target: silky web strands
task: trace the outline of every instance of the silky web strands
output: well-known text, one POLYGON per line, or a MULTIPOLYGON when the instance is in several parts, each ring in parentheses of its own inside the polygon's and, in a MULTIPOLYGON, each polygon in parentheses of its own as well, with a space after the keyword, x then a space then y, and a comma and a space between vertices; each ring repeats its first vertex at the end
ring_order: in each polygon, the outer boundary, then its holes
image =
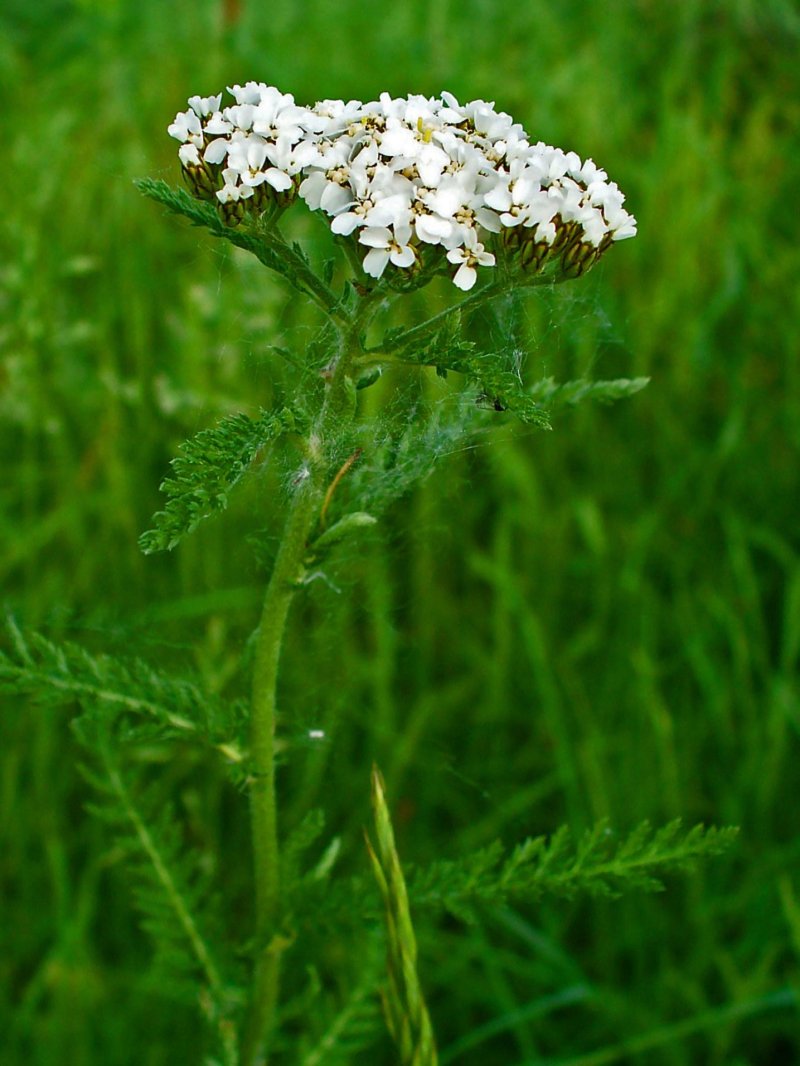
POLYGON ((178 153, 187 183, 196 197, 216 203, 226 225, 236 226, 248 215, 274 217, 299 195, 309 208, 328 216, 331 232, 344 239, 347 252, 366 274, 399 285, 422 282, 445 271, 462 291, 472 289, 479 268, 496 268, 499 256, 513 268, 536 274, 555 263, 560 274, 575 278, 593 265, 612 243, 636 235, 636 220, 624 207, 624 194, 593 161, 540 142, 532 144, 520 124, 482 99, 462 105, 447 91, 437 99, 416 95, 396 99, 384 92, 376 102, 324 100, 311 107, 297 105, 293 96, 260 82, 229 88, 235 103, 222 107, 222 95, 189 98, 189 110, 179 113, 167 132, 182 143, 178 153))

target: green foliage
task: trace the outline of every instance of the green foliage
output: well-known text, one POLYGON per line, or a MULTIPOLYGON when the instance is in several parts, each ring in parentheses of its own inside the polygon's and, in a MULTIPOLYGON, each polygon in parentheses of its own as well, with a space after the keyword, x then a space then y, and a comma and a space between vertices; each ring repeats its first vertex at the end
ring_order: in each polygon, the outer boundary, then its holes
POLYGON ((206 518, 226 508, 230 492, 244 477, 262 448, 284 434, 300 431, 304 424, 304 417, 286 408, 277 413, 263 412, 255 420, 241 413, 224 418, 213 428, 202 431, 181 446, 179 455, 171 461, 174 475, 163 482, 160 488, 169 498, 164 510, 153 516, 154 528, 141 535, 139 543, 144 553, 171 550, 206 518))
POLYGON ((403 331, 390 332, 384 343, 395 359, 413 364, 433 367, 442 377, 451 371, 463 374, 477 391, 477 403, 497 411, 508 411, 522 422, 542 428, 550 428, 550 412, 560 407, 575 406, 587 399, 607 404, 634 395, 648 384, 649 378, 621 379, 609 381, 594 381, 579 379, 559 384, 547 377, 531 386, 525 384, 518 369, 514 368, 519 356, 509 351, 478 352, 474 343, 464 338, 460 312, 455 308, 451 314, 445 314, 443 324, 426 339, 424 331, 418 344, 410 346, 403 339, 403 331))
POLYGON ((355 983, 346 1000, 327 1022, 322 1032, 307 1051, 303 1052, 299 1060, 300 1066, 350 1066, 356 1053, 372 1045, 382 1026, 382 1021, 371 968, 367 967, 368 980, 355 983))
POLYGON ((91 754, 100 769, 84 768, 84 775, 97 792, 100 801, 91 806, 92 813, 108 825, 127 864, 137 908, 142 916, 142 924, 155 948, 150 979, 155 987, 168 991, 169 995, 201 1008, 220 1036, 220 1043, 230 1059, 230 1015, 238 994, 224 976, 212 942, 222 924, 211 913, 208 873, 204 873, 200 856, 191 852, 182 841, 175 809, 165 800, 163 787, 157 783, 143 788, 114 752, 119 743, 107 725, 84 718, 75 726, 80 741, 91 754))
POLYGON ((320 808, 314 808, 306 813, 301 822, 287 838, 281 852, 281 884, 286 903, 293 895, 297 886, 307 878, 318 880, 315 871, 306 871, 302 869, 303 860, 306 854, 320 838, 325 828, 325 814, 320 808))
POLYGON ((481 413, 467 397, 452 404, 443 404, 428 410, 419 400, 397 418, 386 417, 377 434, 374 426, 363 426, 359 439, 364 447, 364 455, 347 477, 342 488, 354 508, 379 516, 425 481, 438 465, 469 446, 480 423, 481 413))
POLYGON ((296 243, 289 245, 280 234, 276 224, 250 222, 245 225, 233 228, 226 225, 212 205, 194 199, 182 189, 172 187, 162 181, 145 178, 136 181, 136 185, 143 194, 176 214, 189 220, 193 225, 206 228, 214 237, 222 238, 233 245, 251 253, 265 266, 281 275, 295 288, 315 300, 336 317, 339 301, 324 281, 317 277, 301 247, 296 243))
MULTIPOLYGON (((418 347, 401 347, 394 357, 414 364, 434 367, 444 377, 450 370, 463 374, 478 391, 478 404, 500 411, 508 410, 523 422, 549 429, 549 422, 545 409, 527 394, 521 379, 509 366, 510 358, 504 353, 477 352, 475 344, 462 338, 461 314, 454 313, 446 317, 442 325, 418 347)), ((389 336, 388 347, 392 348, 399 340, 389 336)))
POLYGON ((545 894, 571 899, 581 894, 614 899, 629 891, 662 892, 665 876, 692 869, 700 860, 721 854, 732 844, 738 832, 737 828, 707 828, 699 824, 686 832, 679 818, 655 830, 645 821, 623 837, 618 837, 605 822, 600 822, 576 841, 566 825, 549 837, 529 838, 508 852, 497 842, 462 859, 440 861, 415 871, 409 882, 415 905, 441 907, 466 920, 475 920, 475 907, 515 900, 533 901, 545 894))
POLYGON ((436 1066, 438 1059, 432 1026, 417 972, 417 944, 409 908, 407 889, 395 843, 393 828, 385 796, 385 787, 379 771, 373 766, 372 777, 372 801, 375 826, 375 846, 367 836, 367 847, 374 875, 383 901, 387 936, 387 960, 388 982, 383 997, 384 1012, 389 1030, 396 1046, 401 1066, 436 1066))
POLYGON ((527 391, 530 399, 542 404, 550 411, 558 408, 575 406, 586 400, 607 404, 635 395, 649 384, 650 379, 645 376, 633 379, 597 380, 578 379, 560 384, 551 378, 545 378, 531 386, 527 391))
POLYGON ((107 655, 93 655, 81 646, 67 642, 55 643, 37 633, 23 634, 12 619, 8 619, 8 630, 12 640, 12 654, 0 652, 0 690, 10 694, 23 694, 43 704, 79 704, 87 718, 108 723, 123 717, 129 734, 139 738, 142 734, 198 741, 211 745, 235 765, 243 760, 240 738, 244 714, 241 703, 216 699, 203 692, 197 682, 169 677, 138 658, 124 660, 107 655))
POLYGON ((377 519, 372 515, 363 511, 356 511, 347 514, 319 534, 309 547, 309 555, 315 561, 323 558, 334 549, 341 544, 349 541, 363 531, 372 527, 377 523, 377 519))
MULTIPOLYGON (((686 831, 678 818, 655 830, 646 820, 621 837, 603 820, 575 840, 568 826, 563 826, 550 836, 531 837, 509 849, 499 840, 462 857, 435 861, 427 865, 408 865, 406 877, 410 901, 418 910, 445 911, 472 925, 486 912, 481 909, 512 901, 531 904, 544 896, 571 900, 581 896, 615 899, 632 890, 650 893, 663 891, 665 877, 692 870, 705 859, 723 854, 734 842, 739 829, 696 826, 686 831)), ((305 921, 321 914, 333 925, 347 920, 347 912, 354 898, 362 902, 357 916, 376 913, 377 899, 360 880, 324 889, 307 882, 300 912, 305 921)))

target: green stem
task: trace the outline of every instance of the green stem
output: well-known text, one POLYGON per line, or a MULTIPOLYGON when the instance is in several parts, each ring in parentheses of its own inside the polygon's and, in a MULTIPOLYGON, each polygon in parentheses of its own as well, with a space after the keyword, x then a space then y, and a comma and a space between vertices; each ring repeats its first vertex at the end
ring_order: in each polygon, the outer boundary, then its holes
POLYGON ((359 335, 367 319, 368 301, 348 321, 348 328, 340 338, 340 346, 329 376, 326 399, 308 441, 308 459, 290 507, 266 593, 256 643, 251 695, 250 750, 252 766, 250 796, 255 885, 256 949, 252 995, 242 1041, 241 1066, 251 1066, 258 1058, 273 1021, 278 995, 282 944, 279 936, 280 906, 279 844, 275 787, 274 743, 276 716, 276 691, 280 652, 290 605, 304 574, 307 545, 317 519, 330 472, 329 446, 341 425, 354 418, 354 399, 347 372, 360 347, 359 335))
POLYGON ((368 349, 367 354, 396 351, 405 348, 426 337, 453 316, 472 311, 493 299, 514 290, 545 286, 552 286, 568 279, 562 276, 538 275, 522 281, 518 281, 512 286, 506 281, 502 280, 488 283, 473 292, 460 302, 445 309, 424 322, 394 335, 390 340, 374 348, 368 349))
POLYGON ((338 297, 313 270, 308 263, 284 238, 276 222, 264 235, 285 260, 290 261, 307 294, 334 320, 342 326, 346 326, 348 321, 347 313, 341 308, 338 297))

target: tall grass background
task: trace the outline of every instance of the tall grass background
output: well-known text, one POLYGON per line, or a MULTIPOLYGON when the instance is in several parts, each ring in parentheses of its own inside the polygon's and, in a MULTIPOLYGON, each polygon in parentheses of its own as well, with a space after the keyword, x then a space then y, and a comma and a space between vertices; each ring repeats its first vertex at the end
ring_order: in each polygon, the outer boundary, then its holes
MULTIPOLYGON (((143 174, 177 180, 175 149, 164 128, 188 96, 252 78, 275 83, 301 100, 413 92, 492 98, 538 138, 595 158, 625 190, 641 230, 585 278, 548 297, 527 296, 514 326, 527 376, 651 376, 649 389, 621 405, 560 415, 552 434, 510 427, 500 415, 466 443, 441 435, 435 472, 382 515, 381 530, 295 608, 282 667, 283 826, 317 803, 342 841, 342 870, 367 870, 360 827, 368 820, 371 759, 384 767, 403 859, 419 862, 569 824, 578 830, 606 817, 615 830, 676 817, 742 826, 735 852, 656 897, 496 909, 475 929, 452 921, 420 922, 420 965, 443 1061, 469 1066, 767 1064, 799 1061, 800 788, 800 528, 798 524, 800 240, 797 223, 800 12, 789 1, 627 0, 614 4, 417 0, 372 8, 356 3, 85 0, 6 0, 0 20, 4 184, 0 243, 0 577, 3 599, 20 623, 107 653, 134 653, 166 669, 193 667, 216 693, 236 692, 243 648, 256 622, 265 573, 242 534, 259 530, 267 550, 279 527, 288 467, 277 457, 225 515, 166 557, 142 557, 135 540, 159 504, 157 488, 178 442, 226 413, 268 401, 280 384, 280 361, 268 347, 312 335, 316 314, 259 267, 143 202, 131 183, 143 174)), ((0 1029, 4 1064, 154 1065, 200 1061, 201 1043, 194 1015, 148 978, 148 951, 112 841, 84 810, 89 797, 66 711, 44 709, 10 701, 0 718, 0 1029)), ((246 801, 222 779, 179 753, 160 769, 195 839, 222 879, 234 922, 245 927, 250 877, 246 801)), ((386 380, 364 400, 376 406, 412 402, 434 413, 452 402, 452 385, 425 377, 386 380)), ((358 973, 346 946, 320 936, 313 946, 323 970, 358 973)), ((313 252, 323 231, 297 215, 298 233, 313 252)), ((388 1043, 353 1062, 392 1062, 388 1043)))

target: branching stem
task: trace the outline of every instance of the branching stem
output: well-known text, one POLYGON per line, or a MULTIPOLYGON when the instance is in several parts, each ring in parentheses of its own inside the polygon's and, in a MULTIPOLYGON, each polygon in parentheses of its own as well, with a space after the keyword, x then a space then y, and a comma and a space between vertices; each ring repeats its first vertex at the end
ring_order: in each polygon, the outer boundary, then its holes
POLYGON ((367 350, 367 354, 388 353, 406 348, 425 338, 454 316, 473 311, 484 304, 513 290, 554 285, 568 279, 558 276, 536 275, 523 282, 518 282, 513 286, 501 279, 487 284, 476 290, 460 302, 447 308, 420 324, 395 334, 378 346, 367 350))
POLYGON ((335 321, 341 326, 347 327, 348 317, 336 295, 314 271, 303 257, 286 240, 275 222, 265 235, 276 251, 293 266, 298 279, 309 296, 335 321))
POLYGON ((347 328, 340 331, 338 352, 328 377, 325 401, 307 442, 308 460, 300 472, 266 594, 257 637, 252 682, 250 732, 251 777, 250 794, 255 885, 256 949, 252 994, 242 1042, 241 1066, 251 1066, 259 1057, 272 1024, 278 1000, 280 957, 284 945, 280 938, 281 889, 279 871, 279 845, 275 783, 274 744, 276 717, 276 693, 280 652, 291 602, 304 574, 308 542, 319 517, 331 471, 330 443, 340 434, 340 427, 355 415, 355 394, 347 372, 361 349, 360 336, 375 302, 368 295, 347 319, 347 328))

